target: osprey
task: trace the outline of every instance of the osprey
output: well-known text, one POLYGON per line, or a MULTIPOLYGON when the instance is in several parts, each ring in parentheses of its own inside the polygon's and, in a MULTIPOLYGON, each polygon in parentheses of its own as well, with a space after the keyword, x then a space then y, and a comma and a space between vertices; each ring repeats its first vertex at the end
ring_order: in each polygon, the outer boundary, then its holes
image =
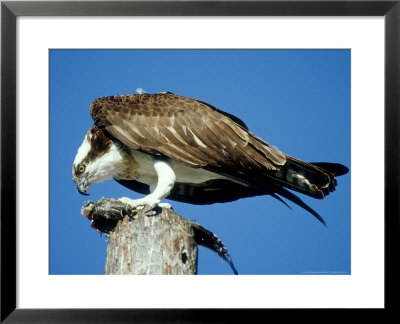
POLYGON ((341 164, 324 162, 310 163, 288 156, 250 132, 243 121, 232 115, 202 101, 166 92, 165 93, 128 95, 102 97, 93 101, 90 106, 90 111, 94 124, 87 133, 73 163, 72 172, 78 191, 86 195, 90 184, 113 178, 122 185, 147 196, 134 200, 125 197, 120 199, 133 208, 142 207, 151 208, 160 203, 163 198, 194 204, 208 204, 233 201, 242 198, 263 195, 270 195, 286 204, 281 197, 288 199, 308 211, 324 224, 322 217, 288 189, 316 198, 321 199, 334 190, 337 184, 335 177, 346 174, 349 170, 341 164))

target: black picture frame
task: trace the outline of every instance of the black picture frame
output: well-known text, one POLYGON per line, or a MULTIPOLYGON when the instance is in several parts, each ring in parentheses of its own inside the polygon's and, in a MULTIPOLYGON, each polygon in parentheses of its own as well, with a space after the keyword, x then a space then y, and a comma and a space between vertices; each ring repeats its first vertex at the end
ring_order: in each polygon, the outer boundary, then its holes
MULTIPOLYGON (((396 260, 399 255, 400 220, 399 167, 400 145, 399 141, 400 117, 400 0, 388 1, 329 1, 319 0, 311 1, 261 0, 259 1, 93 1, 1 1, 1 8, 1 296, 1 322, 10 323, 91 323, 166 322, 164 323, 234 322, 244 315, 250 322, 259 318, 265 320, 272 315, 265 313, 271 309, 101 309, 16 309, 16 302, 16 161, 16 36, 16 19, 20 16, 384 16, 385 22, 385 192, 385 309, 376 309, 379 315, 395 312, 398 306, 399 270, 396 260)), ((308 310, 294 310, 302 317, 310 319, 308 310)), ((371 175, 375 171, 371 165, 371 175)))

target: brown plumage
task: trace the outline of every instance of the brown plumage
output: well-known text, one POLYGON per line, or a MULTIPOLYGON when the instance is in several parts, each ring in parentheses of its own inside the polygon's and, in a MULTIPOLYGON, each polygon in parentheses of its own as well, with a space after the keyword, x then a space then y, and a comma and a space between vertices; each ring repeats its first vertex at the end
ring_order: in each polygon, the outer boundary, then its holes
POLYGON ((114 137, 130 147, 151 154, 167 156, 194 168, 205 167, 215 168, 230 167, 243 171, 268 169, 269 170, 278 170, 285 162, 284 154, 259 139, 225 115, 205 104, 199 101, 169 93, 163 94, 146 94, 105 97, 93 101, 90 108, 91 114, 97 126, 103 127, 114 137))
MULTIPOLYGON (((223 175, 227 179, 214 179, 201 184, 176 183, 168 198, 175 200, 199 204, 229 201, 251 196, 269 194, 281 200, 277 195, 282 196, 300 205, 323 222, 322 218, 285 187, 315 198, 322 198, 334 190, 337 183, 335 176, 347 173, 347 168, 339 164, 327 163, 308 163, 286 155, 248 131, 243 121, 204 102, 166 92, 168 93, 113 96, 100 98, 93 101, 90 107, 90 112, 96 125, 103 133, 102 140, 110 139, 120 142, 123 146, 159 157, 165 157, 195 169, 202 168, 223 175)), ((138 192, 148 193, 148 187, 135 180, 117 179, 120 183, 138 192)))

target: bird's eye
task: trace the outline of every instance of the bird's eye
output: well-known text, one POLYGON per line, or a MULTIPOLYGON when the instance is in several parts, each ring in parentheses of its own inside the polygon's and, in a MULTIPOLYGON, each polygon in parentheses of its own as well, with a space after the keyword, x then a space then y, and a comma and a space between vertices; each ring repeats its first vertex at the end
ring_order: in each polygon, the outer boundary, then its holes
POLYGON ((78 173, 83 173, 85 170, 85 165, 83 164, 79 164, 77 169, 78 173))

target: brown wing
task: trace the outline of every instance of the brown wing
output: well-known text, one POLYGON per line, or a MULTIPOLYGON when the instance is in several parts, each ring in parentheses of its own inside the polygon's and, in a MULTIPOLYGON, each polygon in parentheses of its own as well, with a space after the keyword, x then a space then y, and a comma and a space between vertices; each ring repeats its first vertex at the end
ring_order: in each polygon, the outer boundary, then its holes
POLYGON ((100 127, 104 127, 108 133, 129 147, 155 155, 163 155, 192 167, 208 167, 214 169, 223 168, 228 175, 231 170, 236 174, 251 174, 257 170, 278 170, 286 161, 285 155, 251 133, 238 123, 224 113, 200 101, 170 93, 161 93, 159 94, 149 94, 114 96, 100 98, 93 101, 90 108, 91 114, 96 124, 100 127))

